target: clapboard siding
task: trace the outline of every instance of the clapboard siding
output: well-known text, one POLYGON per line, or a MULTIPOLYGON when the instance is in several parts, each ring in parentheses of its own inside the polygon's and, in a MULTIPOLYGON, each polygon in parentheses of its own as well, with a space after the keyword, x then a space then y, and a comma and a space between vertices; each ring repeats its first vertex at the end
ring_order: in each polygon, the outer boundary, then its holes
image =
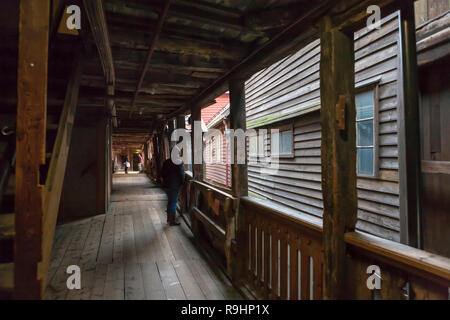
POLYGON ((207 142, 204 147, 207 160, 205 167, 205 181, 225 187, 231 188, 231 167, 230 162, 229 143, 226 138, 224 134, 225 127, 224 127, 223 123, 220 123, 213 128, 222 131, 221 147, 221 151, 222 163, 213 163, 209 158, 211 145, 207 142))
MULTIPOLYGON (((320 163, 321 143, 320 110, 297 116, 295 113, 303 107, 320 100, 320 81, 319 77, 320 57, 320 43, 318 40, 309 44, 298 52, 255 74, 246 84, 246 104, 247 120, 251 127, 271 129, 283 124, 294 123, 294 158, 279 158, 277 170, 269 169, 266 164, 249 160, 248 177, 250 195, 273 201, 310 215, 321 217, 323 208, 321 188, 321 167, 320 163), (258 121, 272 115, 275 122, 258 127, 258 121), (276 122, 277 115, 293 113, 295 118, 276 122)), ((397 13, 383 19, 381 30, 365 30, 355 33, 355 83, 379 77, 378 90, 378 111, 379 174, 377 178, 358 178, 358 216, 357 229, 389 239, 399 241, 400 225, 399 219, 398 142, 397 81, 398 77, 399 25, 397 13)), ((270 133, 265 139, 264 150, 268 156, 270 153, 270 133)))

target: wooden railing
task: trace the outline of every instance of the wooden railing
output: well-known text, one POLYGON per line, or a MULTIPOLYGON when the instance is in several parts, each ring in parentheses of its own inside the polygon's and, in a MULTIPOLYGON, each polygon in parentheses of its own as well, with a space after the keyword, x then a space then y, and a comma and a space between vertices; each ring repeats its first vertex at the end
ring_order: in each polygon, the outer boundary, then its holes
POLYGON ((217 188, 209 184, 199 181, 193 179, 189 171, 186 175, 186 182, 180 193, 179 208, 181 212, 188 212, 190 218, 188 223, 195 236, 206 240, 215 250, 220 261, 228 275, 231 279, 233 273, 232 260, 232 244, 235 237, 235 218, 236 200, 232 195, 217 188))
POLYGON ((410 300, 435 299, 449 299, 450 276, 450 259, 405 245, 360 232, 345 233, 345 241, 347 245, 347 277, 349 299, 406 299, 410 300), (369 276, 366 269, 371 265, 379 267, 381 282, 381 289, 369 290, 366 283, 369 276))
MULTIPOLYGON (((213 246, 219 257, 224 257, 227 273, 238 288, 243 288, 257 298, 268 299, 286 299, 297 300, 322 299, 323 283, 322 221, 318 218, 299 214, 293 210, 270 202, 247 197, 237 198, 206 183, 194 180, 188 173, 187 182, 180 195, 180 207, 190 213, 192 224, 191 228, 197 237, 206 238, 213 246), (243 225, 240 230, 236 219, 238 214, 243 217, 243 225), (236 270, 239 260, 243 261, 243 271, 236 270), (235 237, 240 231, 244 235, 240 238, 235 237)), ((348 299, 448 299, 450 283, 450 259, 394 242, 359 232, 349 232, 345 234, 346 252, 346 276, 342 281, 345 285, 348 299), (371 265, 379 266, 381 275, 381 289, 368 289, 367 278, 372 275, 366 271, 371 265)))
POLYGON ((296 213, 290 212, 283 208, 251 198, 246 197, 241 199, 241 206, 245 213, 245 221, 246 245, 245 262, 246 276, 245 281, 249 289, 256 297, 268 299, 288 299, 295 300, 322 299, 322 229, 320 219, 306 217, 301 220, 296 213))

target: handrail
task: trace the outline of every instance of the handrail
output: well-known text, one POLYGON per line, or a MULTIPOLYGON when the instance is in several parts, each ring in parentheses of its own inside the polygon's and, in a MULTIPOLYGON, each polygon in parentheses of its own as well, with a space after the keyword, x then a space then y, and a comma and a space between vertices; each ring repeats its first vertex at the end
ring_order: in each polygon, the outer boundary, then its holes
POLYGON ((197 180, 191 180, 196 184, 197 184, 202 187, 208 189, 212 190, 212 191, 217 193, 223 196, 223 197, 232 198, 230 199, 235 200, 238 198, 236 198, 231 194, 225 192, 215 187, 210 184, 197 180))
POLYGON ((388 240, 384 239, 357 231, 346 233, 344 237, 346 243, 364 250, 386 258, 390 261, 394 261, 415 269, 431 274, 443 280, 450 286, 450 259, 445 257, 436 255, 432 253, 388 240))
POLYGON ((295 223, 307 228, 318 232, 322 232, 322 223, 321 219, 303 214, 295 211, 287 207, 276 204, 271 203, 268 201, 261 200, 253 198, 247 196, 240 199, 243 206, 253 206, 257 207, 260 211, 278 216, 280 218, 289 220, 295 223))

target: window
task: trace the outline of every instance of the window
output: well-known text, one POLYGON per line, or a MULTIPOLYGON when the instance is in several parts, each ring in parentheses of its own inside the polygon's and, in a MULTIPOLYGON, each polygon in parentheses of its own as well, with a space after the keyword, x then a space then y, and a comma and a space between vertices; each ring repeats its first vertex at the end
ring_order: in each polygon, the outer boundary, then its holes
POLYGON ((265 152, 264 153, 264 149, 265 143, 264 142, 266 135, 265 133, 261 134, 261 132, 257 132, 256 134, 249 137, 249 156, 252 157, 263 157, 265 152))
POLYGON ((355 96, 356 103, 356 137, 357 139, 356 143, 357 151, 357 172, 359 176, 376 177, 378 172, 377 137, 378 137, 377 128, 377 115, 375 93, 378 90, 374 89, 373 90, 365 91, 360 93, 355 96))
POLYGON ((222 163, 221 154, 221 149, 222 145, 221 140, 222 137, 219 135, 215 136, 212 136, 208 143, 209 151, 209 160, 210 164, 217 164, 222 163))
POLYGON ((293 129, 293 125, 287 125, 282 127, 271 129, 271 155, 283 157, 294 157, 293 129))

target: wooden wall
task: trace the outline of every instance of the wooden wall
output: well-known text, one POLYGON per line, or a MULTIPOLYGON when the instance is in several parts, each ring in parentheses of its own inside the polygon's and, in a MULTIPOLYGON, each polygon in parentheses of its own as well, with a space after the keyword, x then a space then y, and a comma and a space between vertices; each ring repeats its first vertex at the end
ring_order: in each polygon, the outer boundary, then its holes
MULTIPOLYGON (((224 133, 225 129, 225 125, 221 122, 213 128, 222 131, 221 149, 221 153, 222 163, 209 163, 209 162, 205 164, 205 181, 224 187, 231 188, 231 167, 229 163, 230 156, 229 151, 230 146, 228 142, 224 133)), ((205 151, 206 155, 209 155, 211 146, 207 141, 205 147, 205 151)), ((227 126, 229 126, 229 122, 227 119, 227 126)))
MULTIPOLYGON (((320 45, 318 40, 311 43, 296 53, 259 72, 246 82, 247 127, 260 128, 269 128, 294 123, 295 158, 280 158, 278 172, 273 175, 264 175, 260 173, 261 164, 249 165, 248 171, 249 191, 254 196, 264 198, 295 209, 300 213, 321 217, 323 208, 321 186, 320 148, 321 144, 319 79, 320 45)), ((358 216, 357 229, 391 240, 399 241, 400 222, 398 174, 397 117, 397 95, 399 26, 398 15, 395 13, 383 18, 381 30, 363 30, 355 34, 355 51, 356 85, 368 79, 379 77, 379 178, 358 178, 358 216)), ((265 141, 265 152, 270 152, 270 134, 265 141)))
POLYGON ((423 249, 431 252, 450 257, 450 235, 448 231, 450 227, 450 217, 449 213, 450 203, 450 128, 448 124, 450 120, 450 77, 449 72, 442 74, 441 70, 449 67, 450 59, 448 56, 446 59, 420 69, 421 83, 421 115, 422 163, 422 227, 423 249))
POLYGON ((416 27, 426 22, 431 19, 432 19, 449 10, 450 10, 450 0, 419 0, 415 2, 415 13, 416 27))

